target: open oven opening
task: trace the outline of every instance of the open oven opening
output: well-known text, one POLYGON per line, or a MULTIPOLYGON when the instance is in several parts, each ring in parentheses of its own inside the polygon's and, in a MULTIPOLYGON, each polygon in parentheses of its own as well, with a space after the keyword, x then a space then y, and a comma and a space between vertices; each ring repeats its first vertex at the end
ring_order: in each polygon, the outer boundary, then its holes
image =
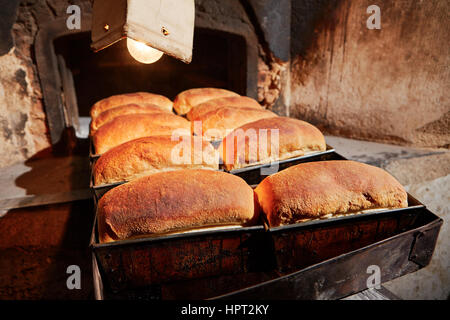
POLYGON ((244 38, 238 35, 215 30, 195 28, 193 60, 190 64, 186 64, 165 54, 158 62, 151 64, 142 64, 136 61, 129 55, 126 45, 126 41, 121 41, 97 53, 93 52, 90 48, 91 37, 89 32, 83 32, 60 37, 54 40, 54 47, 61 79, 66 120, 73 125, 79 138, 84 138, 88 136, 89 114, 91 106, 97 101, 106 97, 117 94, 144 91, 152 92, 164 95, 172 100, 180 92, 187 89, 198 87, 219 87, 229 89, 241 94, 245 95, 247 87, 246 77, 247 65, 246 42, 244 38))

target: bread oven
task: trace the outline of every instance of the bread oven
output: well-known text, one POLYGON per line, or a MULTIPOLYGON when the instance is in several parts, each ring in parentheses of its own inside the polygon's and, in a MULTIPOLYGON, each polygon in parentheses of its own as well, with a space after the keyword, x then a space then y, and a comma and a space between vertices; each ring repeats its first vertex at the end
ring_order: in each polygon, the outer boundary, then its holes
MULTIPOLYGON (((17 151, 25 159, 43 149, 51 174, 42 175, 37 168, 28 175, 38 176, 33 190, 45 189, 56 180, 55 193, 15 197, 0 202, 0 233, 12 263, 0 262, 0 270, 7 269, 11 277, 0 277, 0 296, 62 298, 131 299, 225 298, 244 299, 339 299, 367 288, 366 266, 381 264, 383 282, 426 267, 430 262, 443 221, 405 190, 403 186, 379 168, 343 169, 350 161, 330 145, 320 122, 327 122, 328 88, 326 100, 308 88, 305 95, 291 102, 291 87, 313 82, 313 88, 320 88, 322 78, 333 79, 331 74, 307 77, 307 71, 330 51, 311 57, 312 35, 323 26, 320 18, 299 19, 312 2, 283 0, 196 0, 192 60, 188 65, 168 55, 151 64, 141 64, 130 56, 126 41, 118 41, 98 52, 92 50, 93 0, 9 1, 6 23, 14 27, 1 37, 8 39, 0 47, 0 68, 6 81, 0 84, 0 98, 15 106, 25 101, 25 109, 0 119, 6 139, 13 140, 12 136, 45 136, 48 144, 34 150, 19 139, 17 151), (246 128, 257 131, 255 140, 244 139, 244 153, 267 136, 267 130, 275 129, 280 155, 267 154, 242 160, 226 144, 234 145, 239 138, 227 133, 227 121, 231 122, 232 130, 246 128), (174 126, 188 130, 189 151, 199 136, 212 156, 230 163, 175 163, 172 152, 178 145, 167 132, 173 133, 174 126), (205 106, 214 114, 210 129, 225 119, 217 139, 206 138, 193 129, 192 111, 196 98, 207 104, 222 94, 229 104, 216 109, 214 105, 205 106), (82 291, 69 291, 58 287, 61 277, 69 290, 77 288, 64 277, 78 266, 83 270, 82 291), (94 109, 99 106, 114 115, 93 133, 94 109), (18 278, 11 270, 23 266, 22 273, 31 275, 18 285, 24 288, 21 292, 9 284, 18 278), (314 104, 308 105, 310 96, 327 104, 324 110, 314 111, 314 104), (169 107, 144 103, 162 94, 169 107), (303 27, 310 33, 291 40, 291 31, 303 27), (147 108, 145 113, 113 113, 124 107, 135 110, 147 108), (68 18, 79 13, 80 26, 69 27, 68 18), (279 171, 287 173, 278 180, 263 180, 279 171), (29 119, 42 124, 40 130, 26 124, 29 119), (311 109, 299 113, 299 100, 311 109), (231 105, 235 98, 238 104, 251 100, 252 106, 231 105), (7 94, 7 88, 17 88, 21 95, 7 94), (295 167, 306 170, 300 175, 289 168, 295 167), (39 283, 30 294, 26 285, 39 283), (20 67, 4 67, 14 61, 20 67), (29 245, 32 256, 22 250, 29 245), (302 181, 308 181, 310 188, 303 188, 302 181), (116 101, 133 101, 134 106, 116 101), (327 171, 330 161, 337 165, 327 171), (155 135, 157 125, 163 134, 155 135), (37 279, 45 273, 45 281, 37 279)), ((329 10, 343 7, 336 1, 329 5, 317 4, 329 10)), ((25 173, 15 181, 23 185, 25 173)), ((106 23, 102 28, 107 32, 112 27, 106 23)), ((37 167, 36 163, 27 159, 26 164, 37 167)))
POLYGON ((206 86, 225 88, 259 100, 263 104, 281 114, 287 114, 286 100, 288 71, 283 65, 289 58, 289 19, 281 19, 281 15, 289 17, 290 1, 270 1, 266 3, 247 1, 196 1, 196 13, 192 63, 187 64, 168 56, 153 64, 146 65, 135 61, 129 54, 124 40, 97 53, 90 50, 92 15, 87 5, 81 12, 81 29, 69 30, 66 25, 67 15, 51 21, 43 21, 36 35, 35 56, 44 100, 51 140, 54 145, 65 135, 71 135, 71 127, 79 138, 87 138, 88 111, 95 102, 105 97, 117 94, 141 91, 157 92, 173 99, 177 93, 186 89, 206 86), (272 8, 277 10, 277 18, 271 25, 261 24, 269 14, 273 15, 272 8), (276 38, 277 32, 283 32, 283 38, 276 38))

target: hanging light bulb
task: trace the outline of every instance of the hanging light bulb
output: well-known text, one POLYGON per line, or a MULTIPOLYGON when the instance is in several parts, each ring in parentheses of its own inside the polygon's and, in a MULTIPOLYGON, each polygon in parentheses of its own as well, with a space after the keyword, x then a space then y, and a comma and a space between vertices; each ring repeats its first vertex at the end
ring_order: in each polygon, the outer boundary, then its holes
POLYGON ((155 62, 159 60, 163 56, 163 52, 153 48, 141 42, 134 40, 130 38, 127 38, 127 47, 130 54, 133 58, 142 63, 146 64, 150 64, 155 62))

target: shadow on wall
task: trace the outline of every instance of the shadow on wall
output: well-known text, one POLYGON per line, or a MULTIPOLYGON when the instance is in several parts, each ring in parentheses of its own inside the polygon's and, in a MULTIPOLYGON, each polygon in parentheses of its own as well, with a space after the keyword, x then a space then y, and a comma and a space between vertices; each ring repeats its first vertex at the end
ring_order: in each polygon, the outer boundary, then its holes
POLYGON ((11 33, 11 29, 13 25, 16 20, 17 14, 17 9, 19 4, 19 0, 0 0, 0 9, 1 7, 0 14, 0 56, 1 56, 9 52, 10 49, 14 46, 14 42, 11 33))
POLYGON ((44 149, 25 161, 25 165, 30 167, 31 169, 20 176, 14 181, 17 186, 26 190, 26 194, 30 195, 49 194, 56 194, 73 190, 89 189, 89 173, 88 146, 88 139, 76 139, 74 128, 68 128, 59 143, 51 148, 44 149))
POLYGON ((298 55, 306 57, 309 51, 314 50, 314 46, 317 46, 316 40, 317 36, 317 26, 323 26, 328 29, 332 28, 337 23, 333 13, 338 7, 343 0, 298 0, 292 2, 291 33, 292 31, 291 46, 291 56, 294 57, 298 55))

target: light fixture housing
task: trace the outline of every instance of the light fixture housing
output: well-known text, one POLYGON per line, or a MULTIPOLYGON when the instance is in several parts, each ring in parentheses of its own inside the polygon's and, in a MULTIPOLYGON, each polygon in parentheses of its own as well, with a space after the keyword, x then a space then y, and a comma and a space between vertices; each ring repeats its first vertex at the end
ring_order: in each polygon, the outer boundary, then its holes
POLYGON ((190 63, 192 59, 193 38, 195 19, 195 7, 194 0, 94 0, 92 21, 91 46, 94 51, 99 51, 127 37, 161 51, 186 63, 190 63))

